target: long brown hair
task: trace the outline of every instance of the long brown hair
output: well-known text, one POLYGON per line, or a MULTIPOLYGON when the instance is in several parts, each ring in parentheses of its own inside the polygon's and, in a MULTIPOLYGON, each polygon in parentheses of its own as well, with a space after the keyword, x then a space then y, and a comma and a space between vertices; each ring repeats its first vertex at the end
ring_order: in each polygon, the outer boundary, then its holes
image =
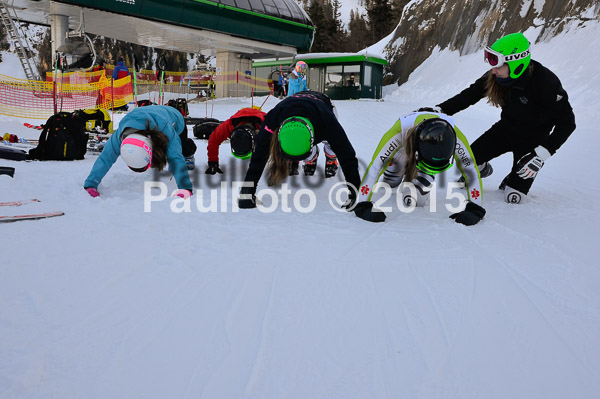
POLYGON ((167 147, 169 143, 167 136, 156 128, 150 128, 150 121, 147 121, 145 130, 133 130, 123 135, 123 139, 130 134, 136 133, 150 138, 152 145, 152 162, 151 167, 161 172, 165 167, 167 162, 167 147))
MULTIPOLYGON (((505 104, 505 100, 508 95, 509 87, 502 86, 496 81, 496 77, 490 70, 488 73, 487 80, 485 85, 486 91, 486 96, 488 99, 488 103, 499 108, 503 107, 505 104)), ((527 68, 523 75, 531 76, 533 72, 533 64, 530 64, 527 68)))
POLYGON ((284 158, 281 154, 278 142, 279 128, 273 133, 270 146, 270 155, 268 169, 269 169, 268 186, 278 186, 289 174, 290 161, 284 158))
POLYGON ((497 82, 494 74, 489 71, 487 79, 485 86, 486 90, 486 95, 489 103, 496 107, 501 108, 504 104, 504 100, 508 92, 509 88, 501 85, 497 82))
POLYGON ((416 178, 418 171, 416 166, 417 164, 417 160, 416 151, 417 153, 415 136, 416 126, 413 126, 407 130, 404 142, 405 159, 404 170, 404 182, 410 182, 416 178))

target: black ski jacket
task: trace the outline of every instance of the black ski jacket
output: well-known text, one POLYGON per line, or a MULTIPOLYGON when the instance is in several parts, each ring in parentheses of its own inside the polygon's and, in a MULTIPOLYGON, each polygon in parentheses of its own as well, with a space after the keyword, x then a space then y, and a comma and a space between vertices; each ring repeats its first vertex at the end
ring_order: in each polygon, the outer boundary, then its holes
MULTIPOLYGON (((530 65, 531 71, 527 71, 507 90, 501 112, 501 120, 507 128, 507 134, 519 134, 525 139, 532 139, 547 149, 553 155, 567 139, 575 129, 575 117, 566 92, 563 88, 560 81, 556 75, 537 61, 532 60, 530 65)), ((487 95, 485 86, 490 70, 477 80, 469 87, 457 95, 438 105, 445 114, 452 115, 473 105, 487 95)))
POLYGON ((355 151, 346 134, 333 112, 331 102, 328 97, 321 93, 308 91, 303 91, 283 100, 267 113, 257 136, 255 148, 246 174, 245 181, 254 183, 252 188, 242 187, 241 194, 255 194, 257 185, 268 161, 271 141, 273 134, 285 119, 294 116, 304 117, 310 120, 314 129, 314 144, 327 141, 337 157, 347 182, 353 184, 355 188, 360 186, 360 175, 358 169, 358 162, 355 151))

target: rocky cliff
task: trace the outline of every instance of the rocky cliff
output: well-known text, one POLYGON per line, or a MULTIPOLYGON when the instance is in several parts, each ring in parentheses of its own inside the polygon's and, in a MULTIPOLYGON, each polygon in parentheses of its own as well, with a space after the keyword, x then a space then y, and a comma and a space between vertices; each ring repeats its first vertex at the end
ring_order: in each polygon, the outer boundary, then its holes
POLYGON ((600 21, 600 0, 414 0, 405 6, 399 23, 386 47, 386 57, 389 61, 387 81, 401 84, 405 82, 412 71, 431 55, 433 49, 438 46, 442 49, 458 50, 462 55, 479 51, 507 33, 524 32, 531 28, 535 28, 527 39, 533 42, 545 41, 561 32, 567 26, 573 26, 594 19, 600 21))

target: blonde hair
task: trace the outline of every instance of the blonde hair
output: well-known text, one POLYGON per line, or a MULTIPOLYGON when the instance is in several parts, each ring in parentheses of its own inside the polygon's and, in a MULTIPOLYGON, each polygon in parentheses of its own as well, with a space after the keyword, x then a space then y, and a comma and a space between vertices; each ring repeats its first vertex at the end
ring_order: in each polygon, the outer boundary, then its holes
POLYGON ((270 153, 268 169, 269 169, 268 186, 278 186, 285 178, 289 176, 289 169, 291 161, 284 158, 281 154, 279 146, 279 127, 273 134, 270 146, 270 153))
MULTIPOLYGON (((490 70, 488 73, 487 80, 485 84, 486 94, 489 103, 494 106, 500 108, 505 105, 505 100, 508 95, 509 88, 501 85, 496 81, 496 77, 490 70)), ((531 76, 533 72, 533 64, 530 64, 527 68, 524 74, 531 76)))
POLYGON ((504 105, 504 99, 508 92, 508 87, 501 86, 496 80, 495 75, 490 72, 488 74, 487 80, 485 84, 486 94, 489 103, 494 106, 500 108, 504 105))
POLYGON ((416 126, 413 126, 407 130, 404 142, 405 159, 404 168, 404 181, 409 182, 415 179, 417 176, 418 171, 416 166, 417 164, 417 153, 415 136, 416 126))

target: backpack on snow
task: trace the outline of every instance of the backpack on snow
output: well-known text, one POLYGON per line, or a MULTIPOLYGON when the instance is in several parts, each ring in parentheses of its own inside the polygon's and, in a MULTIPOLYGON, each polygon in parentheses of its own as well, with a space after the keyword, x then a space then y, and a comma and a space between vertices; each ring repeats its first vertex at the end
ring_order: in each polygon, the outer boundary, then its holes
POLYGON ((37 147, 29 151, 29 158, 40 160, 78 160, 83 159, 86 152, 89 135, 85 132, 86 128, 86 120, 79 117, 74 113, 64 112, 59 112, 48 119, 39 138, 39 143, 37 147))
POLYGON ((142 100, 138 100, 137 103, 137 107, 147 106, 154 105, 156 104, 154 103, 148 99, 144 99, 142 100))
POLYGON ((170 106, 178 110, 183 114, 181 115, 185 117, 189 116, 189 110, 187 102, 188 101, 184 98, 179 98, 175 99, 170 99, 167 103, 166 105, 170 106))
POLYGON ((193 133, 195 138, 201 139, 208 140, 213 131, 222 123, 218 120, 213 118, 200 118, 193 128, 193 133))
POLYGON ((78 110, 74 111, 74 115, 84 120, 85 122, 85 131, 93 131, 97 128, 101 129, 107 133, 113 133, 113 126, 109 112, 107 110, 100 108, 91 108, 93 109, 78 110))

